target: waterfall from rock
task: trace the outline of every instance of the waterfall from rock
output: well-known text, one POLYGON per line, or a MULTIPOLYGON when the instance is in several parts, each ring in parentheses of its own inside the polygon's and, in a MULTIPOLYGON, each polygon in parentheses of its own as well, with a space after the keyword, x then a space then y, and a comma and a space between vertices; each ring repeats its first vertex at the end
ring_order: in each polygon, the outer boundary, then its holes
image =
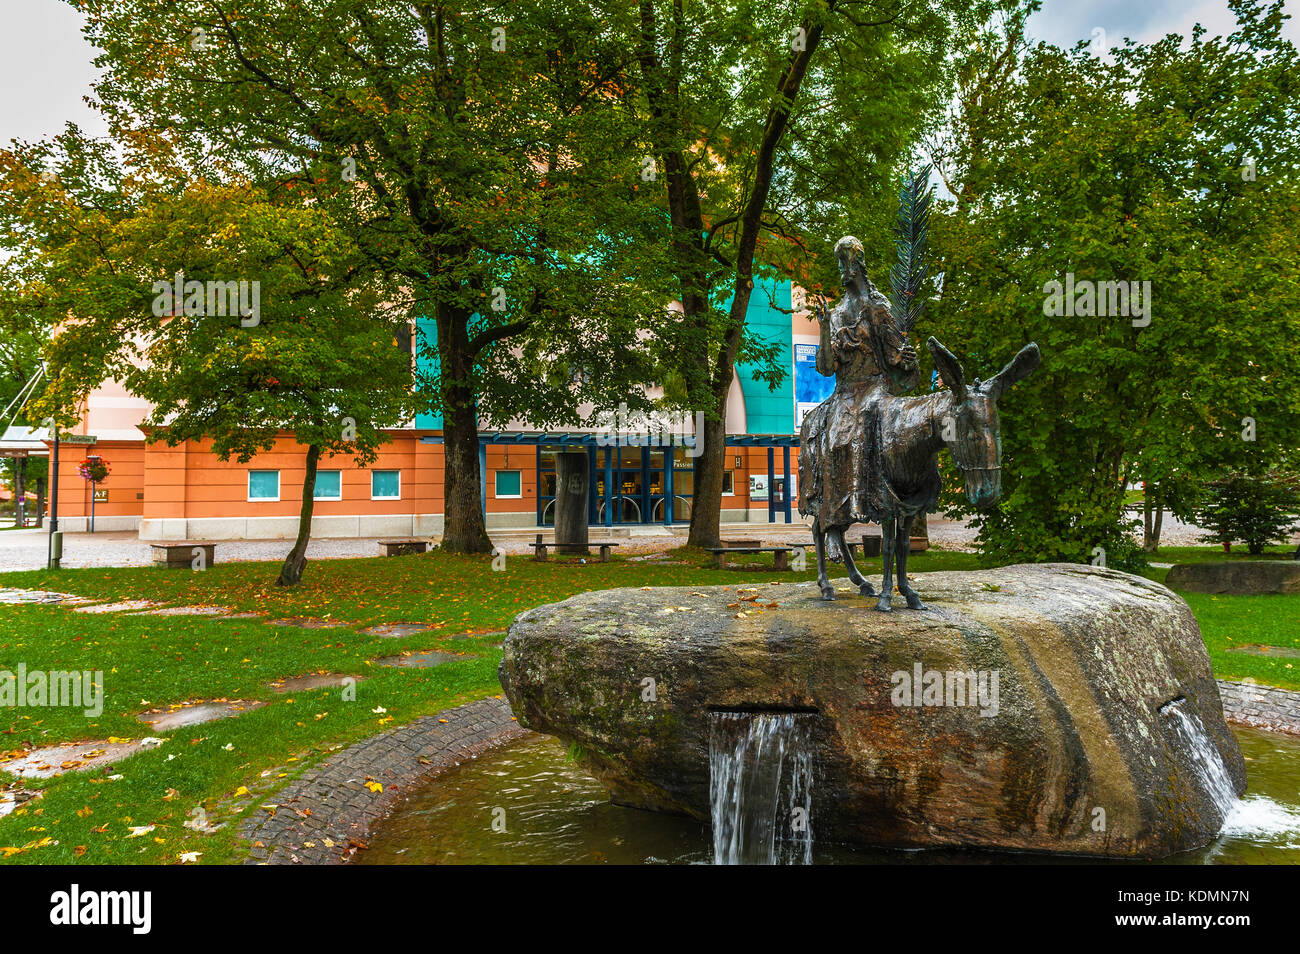
POLYGON ((812 864, 811 794, 813 781, 811 731, 812 715, 807 713, 722 711, 710 713, 710 790, 715 864, 812 864))
POLYGON ((1208 736, 1197 714, 1185 710, 1182 698, 1162 706, 1161 712, 1168 717, 1176 734, 1190 752, 1202 782, 1218 809, 1223 820, 1227 820, 1238 803, 1234 785, 1220 753, 1208 736))

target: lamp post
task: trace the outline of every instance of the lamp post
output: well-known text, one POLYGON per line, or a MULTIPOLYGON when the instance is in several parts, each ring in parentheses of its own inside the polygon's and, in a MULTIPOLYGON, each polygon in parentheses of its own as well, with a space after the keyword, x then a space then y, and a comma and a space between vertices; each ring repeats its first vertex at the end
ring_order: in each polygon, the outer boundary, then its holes
POLYGON ((59 570, 62 551, 62 535, 58 528, 59 451, 59 436, 57 423, 51 418, 49 423, 53 441, 53 447, 51 465, 51 493, 50 526, 48 558, 48 570, 59 570))

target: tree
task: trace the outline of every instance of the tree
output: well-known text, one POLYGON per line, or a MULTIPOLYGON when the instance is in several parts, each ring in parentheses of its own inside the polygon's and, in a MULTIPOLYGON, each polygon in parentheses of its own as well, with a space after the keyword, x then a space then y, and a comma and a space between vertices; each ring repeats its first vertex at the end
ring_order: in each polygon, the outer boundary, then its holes
POLYGON ((1272 472, 1260 475, 1235 473, 1207 485, 1205 499, 1196 509, 1198 524, 1209 531, 1203 539, 1228 546, 1235 542, 1245 543, 1251 555, 1260 555, 1268 544, 1285 540, 1300 513, 1300 479, 1293 473, 1272 472))
POLYGON ((362 466, 374 460, 386 427, 396 427, 411 414, 410 357, 395 342, 405 320, 385 303, 375 283, 363 284, 354 277, 365 268, 362 253, 323 207, 303 202, 289 189, 270 195, 248 182, 187 179, 162 143, 128 151, 129 175, 118 165, 108 144, 90 142, 71 129, 52 143, 0 152, 0 215, 11 243, 23 243, 22 279, 9 287, 29 311, 60 330, 46 346, 50 371, 48 390, 34 404, 34 412, 61 418, 108 374, 154 406, 144 424, 150 439, 173 445, 207 439, 218 458, 248 461, 288 430, 307 449, 298 536, 279 574, 281 586, 300 581, 310 534, 317 466, 322 456, 352 454, 362 466))
POLYGON ((679 0, 641 0, 635 47, 648 122, 645 134, 662 175, 662 188, 672 227, 671 256, 675 290, 683 309, 663 330, 660 353, 690 410, 705 411, 703 451, 697 459, 689 544, 706 547, 717 544, 725 457, 725 405, 737 364, 755 364, 754 376, 776 386, 787 371, 775 365, 776 347, 746 332, 745 319, 758 276, 777 273, 814 290, 839 284, 830 248, 848 230, 863 234, 878 263, 893 262, 888 226, 893 216, 892 184, 921 128, 943 100, 944 42, 973 6, 907 0, 689 4, 679 0))
POLYGON ((461 2, 374 0, 305 4, 260 0, 72 0, 89 17, 88 39, 104 51, 97 93, 119 137, 173 136, 194 170, 214 160, 271 193, 291 188, 323 210, 358 250, 357 287, 373 282, 408 321, 427 318, 420 339, 431 368, 418 379, 427 411, 442 415, 446 457, 444 549, 478 553, 490 549, 479 498, 478 427, 524 415, 538 425, 576 418, 584 401, 609 406, 650 373, 636 330, 657 319, 666 303, 653 285, 627 280, 652 264, 661 221, 638 193, 641 149, 633 148, 638 128, 622 78, 628 13, 621 3, 565 1, 490 7, 461 2))
POLYGON ((940 335, 990 367, 1030 339, 1039 341, 1045 359, 1040 373, 1004 405, 1004 498, 998 510, 975 518, 985 550, 1019 558, 1087 560, 1100 548, 1111 556, 1131 546, 1120 516, 1126 487, 1144 480, 1152 505, 1185 508, 1195 486, 1234 467, 1267 466, 1300 440, 1300 420, 1287 391, 1300 368, 1295 247, 1300 143, 1293 121, 1300 86, 1293 74, 1295 51, 1281 36, 1280 6, 1233 0, 1240 27, 1228 38, 1170 36, 1152 44, 1126 43, 1102 59, 1084 43, 1069 51, 1021 43, 1023 20, 1010 20, 1001 44, 991 44, 979 70, 981 95, 965 101, 944 172, 956 197, 934 221, 932 236, 944 270, 943 297, 934 312, 940 335))

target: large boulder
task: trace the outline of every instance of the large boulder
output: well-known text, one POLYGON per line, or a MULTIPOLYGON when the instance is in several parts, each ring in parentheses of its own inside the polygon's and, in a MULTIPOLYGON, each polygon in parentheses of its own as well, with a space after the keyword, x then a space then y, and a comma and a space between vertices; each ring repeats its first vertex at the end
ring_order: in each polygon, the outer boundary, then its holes
POLYGON ((1229 562, 1224 561, 1196 564, 1177 564, 1170 569, 1166 581, 1169 586, 1183 591, 1213 594, 1259 594, 1300 593, 1300 561, 1250 560, 1229 562))
POLYGON ((709 819, 710 710, 788 710, 814 712, 812 826, 817 839, 876 846, 972 846, 1113 856, 1157 857, 1209 843, 1221 827, 1226 799, 1213 791, 1216 772, 1229 801, 1245 789, 1245 763, 1223 716, 1220 698, 1196 621, 1184 602, 1170 590, 1142 578, 1091 566, 1017 565, 989 571, 932 573, 914 578, 928 609, 881 614, 842 579, 835 602, 823 602, 814 583, 598 590, 526 612, 514 622, 506 639, 500 677, 520 724, 577 745, 587 766, 618 803, 709 819))

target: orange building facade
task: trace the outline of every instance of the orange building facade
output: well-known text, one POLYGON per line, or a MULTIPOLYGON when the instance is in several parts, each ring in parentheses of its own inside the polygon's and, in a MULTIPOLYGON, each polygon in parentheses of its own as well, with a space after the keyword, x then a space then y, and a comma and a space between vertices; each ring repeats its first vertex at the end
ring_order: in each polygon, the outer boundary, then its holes
MULTIPOLYGON (((150 443, 143 427, 151 407, 110 380, 90 395, 77 426, 61 441, 58 498, 61 529, 71 532, 90 530, 92 520, 97 531, 136 531, 146 541, 284 539, 296 536, 307 450, 286 431, 271 450, 243 463, 219 460, 204 441, 170 447, 160 440, 150 443), (77 473, 82 459, 94 455, 109 464, 108 479, 92 485, 77 473)), ((612 530, 688 523, 695 490, 691 447, 645 446, 619 441, 602 430, 581 427, 542 434, 522 420, 481 436, 481 494, 488 530, 545 528, 552 524, 556 452, 583 450, 589 455, 590 522, 612 530)), ((785 386, 774 391, 740 367, 729 398, 722 520, 726 523, 797 522, 797 422, 813 397, 805 386, 819 331, 806 312, 791 312, 789 283, 777 283, 749 320, 786 346, 790 368, 785 386)), ((312 532, 315 537, 437 537, 442 533, 444 457, 440 421, 418 418, 409 427, 392 429, 374 464, 362 469, 349 457, 322 458, 316 483, 312 532)), ((811 384, 828 391, 832 381, 824 378, 811 384)), ((688 432, 676 439, 691 446, 694 435, 688 432)))

